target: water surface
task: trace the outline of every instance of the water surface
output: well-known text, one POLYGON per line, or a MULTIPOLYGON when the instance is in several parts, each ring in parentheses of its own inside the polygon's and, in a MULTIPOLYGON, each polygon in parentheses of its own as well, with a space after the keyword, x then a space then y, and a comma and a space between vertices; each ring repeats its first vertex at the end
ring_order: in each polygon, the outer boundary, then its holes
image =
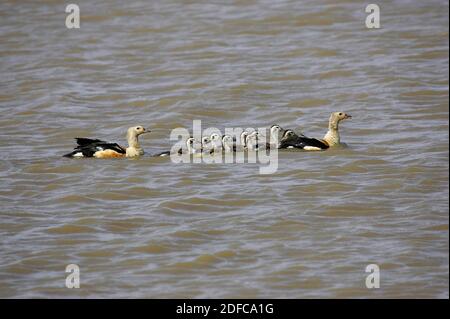
POLYGON ((64 6, 56 0, 20 2, 3 0, 0 4, 0 217, 0 296, 20 298, 138 297, 149 298, 187 297, 356 298, 448 297, 449 282, 448 147, 449 100, 448 85, 448 1, 380 1, 382 29, 365 28, 365 3, 358 1, 233 1, 223 5, 218 1, 76 1, 81 10, 81 29, 66 29, 64 6), (277 123, 315 137, 323 137, 330 112, 343 110, 354 118, 341 124, 342 139, 348 146, 321 152, 280 151, 278 172, 260 176, 257 165, 172 164, 168 158, 151 158, 151 154, 171 148, 170 130, 180 126, 190 128, 194 119, 202 120, 204 127, 262 127, 277 123), (150 127, 154 132, 141 139, 147 155, 137 160, 72 160, 60 157, 71 150, 76 136, 96 137, 124 143, 126 127, 139 124, 150 127), (74 263, 81 267, 81 289, 65 289, 65 266, 74 263), (375 262, 381 268, 381 289, 365 288, 365 267, 375 262))

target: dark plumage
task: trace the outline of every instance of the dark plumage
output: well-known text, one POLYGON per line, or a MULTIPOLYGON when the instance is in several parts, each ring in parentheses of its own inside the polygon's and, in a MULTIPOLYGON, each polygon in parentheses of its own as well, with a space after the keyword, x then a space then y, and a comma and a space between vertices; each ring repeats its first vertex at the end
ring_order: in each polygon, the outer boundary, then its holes
POLYGON ((291 147, 296 148, 303 149, 306 147, 316 147, 322 149, 328 149, 329 147, 327 144, 320 140, 314 138, 310 138, 303 136, 298 136, 295 140, 286 142, 282 142, 282 144, 280 148, 286 148, 291 147))
POLYGON ((314 138, 309 138, 303 135, 298 135, 291 130, 287 130, 284 134, 280 142, 280 148, 292 148, 305 149, 305 147, 315 147, 321 149, 325 149, 329 148, 329 145, 322 141, 314 138))
MULTIPOLYGON (((166 151, 158 153, 154 155, 152 156, 154 157, 161 157, 170 156, 171 154, 171 152, 169 151, 166 151)), ((180 155, 183 154, 183 149, 181 148, 176 152, 180 155)))
POLYGON ((302 149, 309 151, 317 151, 324 150, 329 148, 340 144, 340 135, 338 130, 339 124, 341 121, 352 118, 352 116, 344 112, 333 112, 330 116, 329 120, 328 129, 327 133, 322 139, 310 138, 303 135, 297 135, 291 130, 286 131, 282 139, 282 148, 290 148, 290 147, 302 149))
POLYGON ((126 149, 122 147, 116 143, 112 143, 104 141, 98 139, 80 138, 75 138, 78 145, 72 152, 62 156, 67 157, 94 157, 95 152, 106 150, 111 150, 116 152, 120 154, 126 154, 126 149))
POLYGON ((97 143, 104 143, 106 142, 98 139, 82 138, 75 138, 77 145, 81 146, 85 146, 97 143))

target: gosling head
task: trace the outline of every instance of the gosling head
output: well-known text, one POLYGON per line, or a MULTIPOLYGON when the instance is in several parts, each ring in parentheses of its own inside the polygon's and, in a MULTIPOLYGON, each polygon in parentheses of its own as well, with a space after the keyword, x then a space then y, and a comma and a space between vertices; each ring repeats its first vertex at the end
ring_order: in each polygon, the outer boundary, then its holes
POLYGON ((283 138, 287 138, 296 136, 297 134, 292 130, 288 129, 288 131, 287 129, 283 135, 283 138))
POLYGON ((224 150, 228 152, 233 150, 234 142, 234 141, 233 137, 228 135, 224 135, 222 138, 222 145, 224 149, 224 150))
POLYGON ((246 145, 248 149, 253 150, 257 148, 258 146, 258 137, 259 133, 257 131, 253 131, 253 132, 248 134, 246 138, 246 145))
POLYGON ((210 138, 212 146, 216 149, 218 149, 222 148, 222 140, 221 136, 217 133, 212 133, 214 134, 211 134, 210 138))
POLYGON ((204 146, 209 145, 211 141, 210 137, 206 136, 202 137, 202 146, 204 146))
POLYGON ((194 137, 191 137, 186 140, 186 146, 189 153, 192 154, 196 153, 196 152, 201 150, 202 146, 200 141, 196 140, 194 137))
POLYGON ((219 141, 221 140, 221 136, 217 133, 213 133, 213 135, 212 133, 210 137, 211 141, 215 142, 213 141, 219 141))
POLYGON ((187 139, 186 142, 186 147, 189 149, 193 149, 195 140, 193 137, 191 137, 187 139))
POLYGON ((285 132, 285 130, 280 126, 276 124, 274 125, 272 125, 270 129, 270 142, 271 144, 275 144, 279 143, 280 140, 285 132))
POLYGON ((270 131, 271 135, 275 136, 284 130, 278 125, 276 124, 271 126, 270 131))
POLYGON ((247 141, 247 137, 249 134, 249 132, 245 131, 243 131, 240 136, 240 141, 241 147, 245 147, 244 148, 247 146, 246 141, 247 141))
POLYGON ((291 146, 296 144, 298 140, 299 136, 293 131, 288 129, 288 130, 285 131, 280 141, 280 145, 291 146))

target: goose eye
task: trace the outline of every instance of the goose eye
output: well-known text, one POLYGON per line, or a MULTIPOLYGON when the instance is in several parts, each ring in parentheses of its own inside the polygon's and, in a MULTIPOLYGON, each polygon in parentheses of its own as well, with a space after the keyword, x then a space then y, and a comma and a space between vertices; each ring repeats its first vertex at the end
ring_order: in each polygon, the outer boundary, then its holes
POLYGON ((341 116, 344 114, 340 113, 338 114, 341 116))

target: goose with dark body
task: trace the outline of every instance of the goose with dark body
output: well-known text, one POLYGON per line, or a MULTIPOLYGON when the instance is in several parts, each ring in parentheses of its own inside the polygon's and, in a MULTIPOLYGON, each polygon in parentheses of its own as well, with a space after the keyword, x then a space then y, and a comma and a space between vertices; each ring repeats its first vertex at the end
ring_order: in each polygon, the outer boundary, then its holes
POLYGON ((287 130, 284 134, 280 142, 280 148, 296 148, 311 151, 320 150, 324 150, 329 148, 340 144, 339 123, 344 120, 353 118, 350 115, 343 112, 335 112, 330 115, 329 122, 328 131, 322 139, 310 138, 303 135, 299 135, 295 134, 292 130, 287 130))
POLYGON ((77 145, 72 152, 64 155, 64 157, 75 158, 83 158, 87 157, 100 158, 111 158, 134 157, 139 156, 144 154, 144 151, 140 145, 138 138, 141 134, 150 133, 150 130, 146 130, 143 126, 136 126, 134 127, 130 127, 127 131, 127 135, 128 147, 123 147, 118 144, 97 139, 83 138, 76 138, 77 145))

